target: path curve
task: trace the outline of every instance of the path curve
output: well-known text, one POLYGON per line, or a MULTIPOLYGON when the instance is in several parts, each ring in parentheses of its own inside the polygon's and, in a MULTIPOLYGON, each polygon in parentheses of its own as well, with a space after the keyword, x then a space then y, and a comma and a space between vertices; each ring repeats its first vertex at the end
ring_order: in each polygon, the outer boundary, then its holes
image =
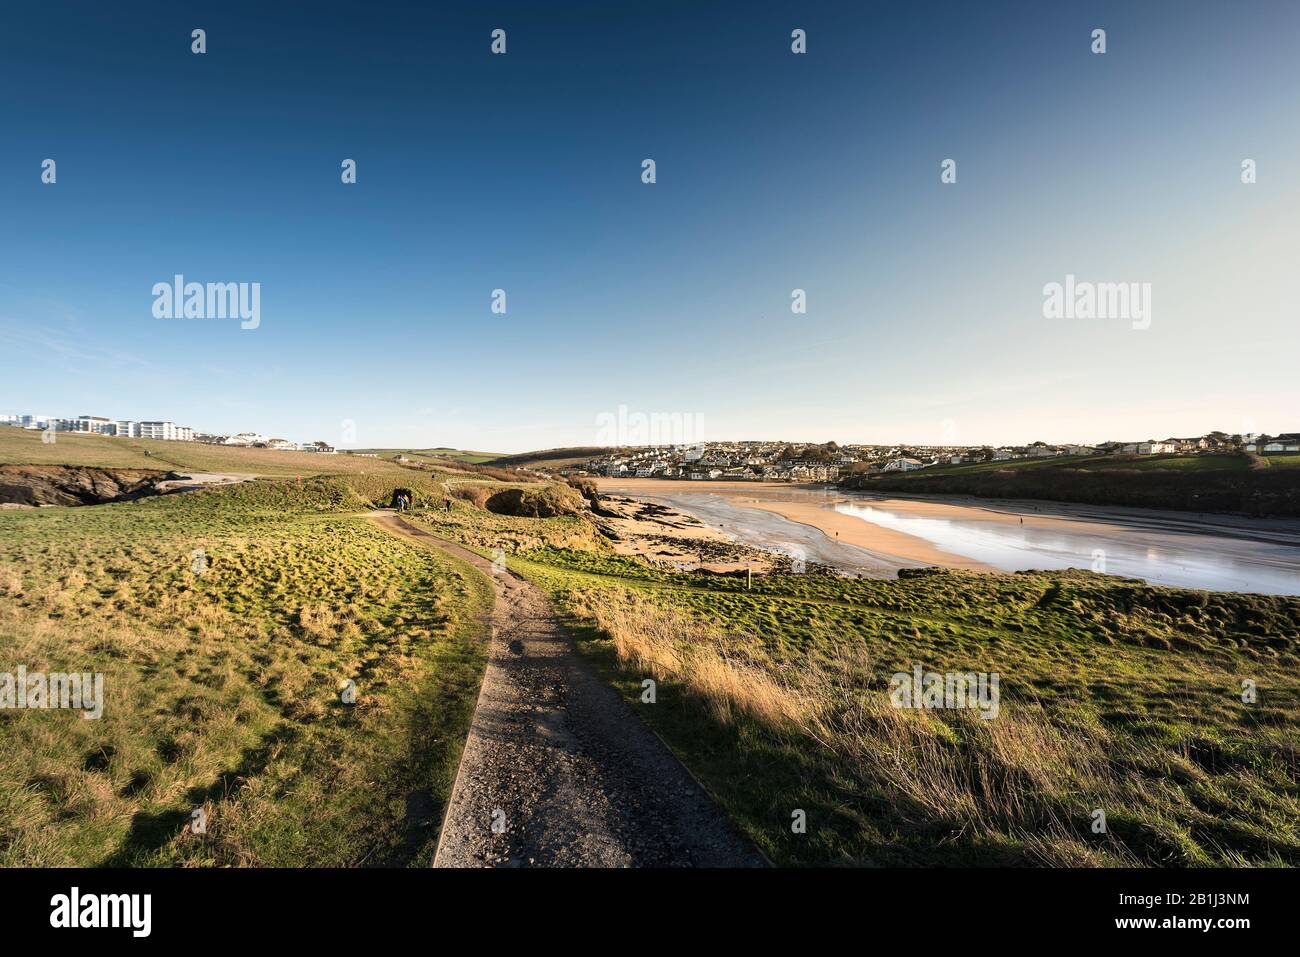
POLYGON ((555 867, 764 866, 764 858, 749 841, 738 835, 718 808, 665 745, 577 652, 541 589, 509 571, 494 574, 490 560, 427 532, 390 512, 377 511, 370 518, 389 532, 460 559, 489 575, 496 594, 489 661, 433 863, 440 867, 550 866, 555 867))

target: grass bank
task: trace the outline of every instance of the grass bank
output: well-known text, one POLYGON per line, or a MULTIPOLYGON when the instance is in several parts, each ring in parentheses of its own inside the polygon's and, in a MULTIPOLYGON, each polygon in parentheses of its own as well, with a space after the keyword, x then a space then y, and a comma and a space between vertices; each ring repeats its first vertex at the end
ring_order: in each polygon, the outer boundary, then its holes
POLYGON ((913 472, 850 476, 841 482, 843 487, 875 492, 904 492, 923 495, 971 495, 976 497, 1045 500, 1097 505, 1137 507, 1258 516, 1300 516, 1300 456, 1203 455, 1197 456, 1092 457, 934 467, 913 472))
MULTIPOLYGON (((509 566, 545 587, 566 612, 579 645, 764 850, 780 864, 1173 866, 1300 865, 1300 758, 1297 746, 1300 599, 1172 590, 1080 571, 994 575, 939 573, 886 581, 781 574, 744 579, 675 572, 599 550, 542 546, 509 551, 509 566), (1000 674, 1000 710, 990 721, 969 710, 900 710, 890 702, 890 676, 919 666, 937 672, 1000 674), (641 702, 645 678, 657 681, 656 703, 641 702), (795 811, 806 814, 806 833, 791 830, 795 811), (1243 681, 1252 682, 1258 698, 1243 702, 1243 681), (1094 832, 1097 810, 1105 815, 1106 830, 1094 832)), ((427 520, 436 532, 490 549, 494 531, 487 523, 434 515, 427 520)), ((553 522, 498 517, 501 546, 553 522)))
POLYGON ((358 473, 348 478, 266 482, 107 506, 0 512, 0 670, 103 672, 106 698, 102 719, 86 720, 70 710, 0 710, 0 865, 157 865, 334 866, 429 863, 485 663, 481 618, 491 606, 491 590, 483 577, 438 554, 394 539, 353 514, 389 492, 393 477, 358 473), (191 813, 204 808, 207 833, 193 833, 191 813), (340 691, 353 681, 356 702, 346 705, 340 691))

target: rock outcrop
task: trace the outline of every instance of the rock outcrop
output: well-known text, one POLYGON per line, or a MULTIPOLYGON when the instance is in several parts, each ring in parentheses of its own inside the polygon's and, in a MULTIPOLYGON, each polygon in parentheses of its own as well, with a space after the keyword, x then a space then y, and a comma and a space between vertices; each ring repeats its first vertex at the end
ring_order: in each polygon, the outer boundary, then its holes
POLYGON ((149 470, 47 465, 0 465, 0 503, 31 506, 54 505, 75 506, 127 501, 158 493, 156 486, 163 481, 180 478, 176 473, 149 470))

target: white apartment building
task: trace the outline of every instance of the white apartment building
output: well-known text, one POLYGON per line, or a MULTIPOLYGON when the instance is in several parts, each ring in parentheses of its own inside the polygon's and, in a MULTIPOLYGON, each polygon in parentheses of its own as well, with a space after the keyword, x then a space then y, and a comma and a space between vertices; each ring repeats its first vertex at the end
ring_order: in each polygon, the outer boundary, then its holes
POLYGON ((82 415, 73 421, 73 428, 69 431, 74 431, 95 434, 112 434, 110 430, 113 425, 113 421, 105 417, 98 416, 82 415))
POLYGON ((142 439, 167 440, 173 440, 177 439, 175 424, 169 421, 146 421, 138 423, 139 432, 138 437, 142 439))
POLYGON ((190 441, 194 440, 195 433, 192 428, 165 421, 138 422, 131 420, 115 420, 104 416, 82 415, 72 418, 25 414, 18 415, 0 414, 0 425, 8 425, 36 430, 45 429, 58 432, 71 432, 133 438, 190 441))

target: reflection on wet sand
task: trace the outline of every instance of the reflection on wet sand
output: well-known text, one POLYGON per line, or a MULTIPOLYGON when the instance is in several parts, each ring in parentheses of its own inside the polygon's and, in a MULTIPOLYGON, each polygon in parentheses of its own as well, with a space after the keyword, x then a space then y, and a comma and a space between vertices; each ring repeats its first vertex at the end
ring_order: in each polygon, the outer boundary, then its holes
POLYGON ((905 499, 798 486, 733 483, 697 483, 654 480, 601 482, 602 489, 661 502, 688 513, 742 543, 781 552, 857 574, 891 575, 900 567, 934 564, 971 569, 1004 570, 1083 568, 1180 587, 1300 595, 1300 522, 1041 503, 905 499))

